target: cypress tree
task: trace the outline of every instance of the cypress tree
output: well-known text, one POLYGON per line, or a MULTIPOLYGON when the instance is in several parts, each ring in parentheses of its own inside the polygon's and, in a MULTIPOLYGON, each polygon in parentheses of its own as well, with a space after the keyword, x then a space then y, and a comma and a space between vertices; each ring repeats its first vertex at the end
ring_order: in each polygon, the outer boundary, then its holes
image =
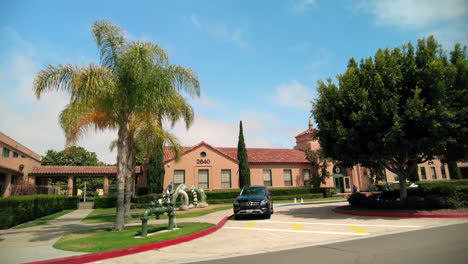
POLYGON ((149 193, 162 193, 164 186, 163 187, 164 181, 164 175, 165 173, 163 157, 163 147, 157 147, 150 157, 148 171, 148 189, 149 193))
POLYGON ((249 167, 247 151, 245 145, 243 133, 242 121, 240 121, 240 127, 238 145, 238 150, 239 172, 239 187, 242 188, 245 186, 249 186, 250 184, 250 169, 249 167))

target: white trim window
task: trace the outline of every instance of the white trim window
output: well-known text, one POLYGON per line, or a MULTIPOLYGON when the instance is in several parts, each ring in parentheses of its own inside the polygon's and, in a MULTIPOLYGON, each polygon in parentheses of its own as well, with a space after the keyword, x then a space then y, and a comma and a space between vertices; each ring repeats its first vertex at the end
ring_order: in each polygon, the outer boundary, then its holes
POLYGON ((229 169, 222 169, 221 172, 221 188, 231 188, 231 170, 229 169))
POLYGON ((173 182, 175 187, 181 184, 184 184, 185 182, 185 170, 174 170, 174 177, 173 182))
POLYGON ((271 169, 265 169, 263 170, 264 186, 269 187, 273 186, 272 185, 272 176, 271 169))
POLYGON ((284 186, 293 186, 292 176, 292 172, 291 169, 284 169, 284 186))
POLYGON ((310 186, 311 184, 311 170, 309 169, 303 169, 303 176, 304 182, 304 186, 310 186))
POLYGON ((198 172, 198 187, 201 188, 205 189, 209 189, 209 170, 207 169, 199 169, 198 172))

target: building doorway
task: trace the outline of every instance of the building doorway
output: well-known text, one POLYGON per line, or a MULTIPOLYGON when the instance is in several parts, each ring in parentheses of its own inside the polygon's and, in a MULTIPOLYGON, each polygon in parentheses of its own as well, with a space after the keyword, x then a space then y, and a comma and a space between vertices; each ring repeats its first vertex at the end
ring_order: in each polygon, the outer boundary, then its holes
POLYGON ((333 169, 334 186, 335 188, 336 193, 340 193, 351 192, 352 188, 351 187, 351 183, 350 178, 347 174, 345 169, 339 166, 335 166, 333 169))

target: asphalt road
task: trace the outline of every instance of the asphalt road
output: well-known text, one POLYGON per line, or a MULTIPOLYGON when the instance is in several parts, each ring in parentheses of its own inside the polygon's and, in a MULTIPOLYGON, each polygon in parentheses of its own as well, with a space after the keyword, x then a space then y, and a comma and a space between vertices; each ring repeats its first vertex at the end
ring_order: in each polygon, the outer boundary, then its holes
POLYGON ((252 255, 223 259, 213 260, 201 262, 193 262, 199 264, 208 264, 221 263, 225 264, 240 263, 272 264, 333 263, 337 263, 341 264, 348 263, 422 263, 426 264, 435 263, 439 264, 442 263, 450 264, 455 263, 468 263, 468 223, 447 226, 374 237, 330 244, 252 255))

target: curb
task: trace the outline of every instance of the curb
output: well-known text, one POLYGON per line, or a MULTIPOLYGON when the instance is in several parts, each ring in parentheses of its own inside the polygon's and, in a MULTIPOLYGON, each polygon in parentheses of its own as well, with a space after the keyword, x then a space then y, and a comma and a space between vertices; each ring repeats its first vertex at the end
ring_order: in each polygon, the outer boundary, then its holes
POLYGON ((118 257, 142 252, 150 250, 158 249, 186 242, 205 236, 214 232, 221 228, 227 222, 231 215, 230 215, 223 218, 216 226, 191 234, 185 236, 163 241, 132 247, 120 249, 97 253, 93 253, 69 257, 54 259, 25 263, 26 264, 78 264, 91 262, 106 259, 118 257))
POLYGON ((417 218, 468 218, 468 214, 439 214, 417 213, 379 213, 363 212, 359 212, 349 211, 338 209, 334 208, 336 209, 332 209, 335 213, 351 215, 364 216, 369 216, 390 217, 396 217, 417 218))

